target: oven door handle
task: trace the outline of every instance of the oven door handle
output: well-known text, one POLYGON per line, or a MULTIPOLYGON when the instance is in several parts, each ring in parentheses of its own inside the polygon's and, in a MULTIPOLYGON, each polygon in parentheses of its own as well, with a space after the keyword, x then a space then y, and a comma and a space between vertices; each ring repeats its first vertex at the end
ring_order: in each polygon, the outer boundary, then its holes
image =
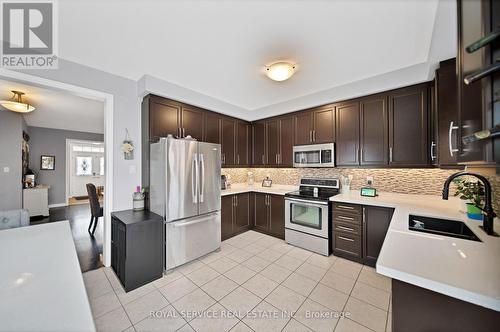
POLYGON ((285 197, 285 201, 293 202, 304 203, 304 205, 311 206, 317 206, 319 205, 324 206, 328 206, 328 202, 309 201, 309 200, 300 199, 285 197))

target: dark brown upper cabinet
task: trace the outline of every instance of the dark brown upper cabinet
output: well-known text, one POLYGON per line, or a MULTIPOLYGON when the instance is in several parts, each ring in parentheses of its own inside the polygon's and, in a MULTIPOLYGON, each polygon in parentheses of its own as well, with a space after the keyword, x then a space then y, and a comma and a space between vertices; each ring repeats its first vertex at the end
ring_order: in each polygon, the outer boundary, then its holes
MULTIPOLYGON (((471 53, 467 52, 466 48, 500 26, 500 19, 498 1, 492 0, 471 1, 459 0, 457 4, 458 41, 457 59, 458 121, 451 130, 458 135, 457 145, 452 147, 457 155, 459 163, 482 165, 494 165, 493 143, 491 139, 466 144, 462 142, 463 137, 471 135, 475 132, 490 128, 495 124, 499 122, 500 112, 498 107, 492 105, 498 105, 498 93, 499 72, 466 84, 463 80, 468 76, 483 71, 486 67, 498 61, 500 50, 500 45, 497 40, 471 53), (496 94, 491 92, 496 90, 496 94)), ((500 140, 496 139, 497 147, 500 140)))
POLYGON ((459 124, 459 117, 457 104, 458 98, 457 88, 456 61, 455 59, 440 62, 440 67, 436 70, 435 89, 435 103, 437 120, 437 146, 433 147, 431 141, 431 147, 436 148, 437 151, 431 150, 432 155, 437 157, 438 164, 442 166, 452 166, 457 164, 458 160, 458 155, 457 151, 453 151, 458 145, 458 132, 452 129, 459 124))
POLYGON ((252 137, 253 141, 252 148, 252 164, 255 165, 261 166, 266 164, 265 157, 265 149, 266 143, 265 136, 266 126, 264 122, 255 122, 252 126, 252 137))
POLYGON ((367 97, 360 100, 360 157, 359 161, 360 165, 373 166, 387 165, 388 161, 388 121, 387 96, 384 94, 367 97))
POLYGON ((360 147, 359 136, 360 119, 359 102, 355 101, 336 105, 336 143, 335 147, 336 161, 336 166, 355 166, 359 165, 359 151, 360 147))
POLYGON ((279 122, 278 120, 266 121, 266 124, 266 164, 269 165, 277 165, 279 164, 278 160, 279 156, 279 122))
POLYGON ((236 160, 236 165, 249 165, 250 163, 251 134, 251 125, 247 123, 242 121, 238 121, 236 126, 237 126, 236 160))
POLYGON ((228 166, 237 165, 236 154, 236 125, 237 121, 231 118, 222 118, 222 133, 221 138, 222 136, 221 148, 222 152, 221 156, 222 160, 222 166, 228 166))
POLYGON ((189 134, 193 138, 199 140, 203 140, 203 132, 204 126, 203 121, 205 112, 202 110, 194 107, 183 105, 182 107, 181 124, 180 129, 181 127, 181 136, 186 138, 189 134))
POLYGON ((295 141, 295 145, 304 145, 312 143, 312 118, 310 112, 302 112, 304 113, 299 113, 294 116, 294 121, 295 141))
POLYGON ((294 120, 292 116, 287 117, 280 118, 279 123, 280 140, 279 155, 279 164, 282 166, 293 167, 293 156, 294 128, 294 120))
POLYGON ((222 118, 219 114, 210 112, 205 114, 205 126, 204 135, 205 133, 204 141, 211 143, 220 144, 222 140, 221 141, 222 125, 222 118))
POLYGON ((309 110, 299 113, 294 116, 295 128, 295 145, 303 145, 317 143, 330 143, 334 141, 335 133, 335 121, 334 112, 335 108, 331 105, 327 105, 309 110))
POLYGON ((335 108, 331 106, 327 106, 316 110, 312 111, 313 123, 313 135, 312 133, 314 143, 331 143, 334 141, 335 123, 335 108))
POLYGON ((428 84, 420 84, 411 87, 399 89, 389 92, 389 166, 395 166, 416 167, 429 165, 428 124, 428 84))
POLYGON ((180 136, 180 120, 182 107, 179 103, 161 98, 153 97, 149 99, 149 137, 151 141, 155 141, 161 137, 166 137, 167 135, 180 136))

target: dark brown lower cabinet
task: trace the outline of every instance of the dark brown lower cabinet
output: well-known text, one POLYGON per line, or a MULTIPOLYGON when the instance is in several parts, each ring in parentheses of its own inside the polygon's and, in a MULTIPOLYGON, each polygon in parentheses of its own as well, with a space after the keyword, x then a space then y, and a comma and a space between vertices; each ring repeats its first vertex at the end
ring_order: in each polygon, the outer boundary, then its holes
POLYGON ((254 229, 279 238, 284 239, 285 230, 284 219, 284 196, 258 193, 253 193, 254 199, 254 229))
POLYGON ((334 255, 357 261, 374 267, 380 251, 393 214, 394 209, 388 208, 340 203, 333 203, 332 216, 332 250, 334 255))
POLYGON ((251 228, 251 210, 253 199, 250 193, 242 193, 240 194, 221 196, 221 241, 225 240, 231 237, 248 230, 251 228))
POLYGON ((389 208, 369 206, 363 206, 363 257, 366 265, 375 266, 378 257, 388 229, 394 210, 389 208))
POLYGON ((423 288, 394 279, 392 279, 392 331, 418 332, 423 331, 464 332, 473 331, 477 332, 496 331, 500 325, 500 313, 496 311, 423 288))
POLYGON ((111 265, 116 274, 123 286, 126 292, 130 291, 162 277, 163 273, 163 265, 162 252, 164 251, 163 244, 163 218, 149 211, 141 211, 126 210, 111 213, 111 265))

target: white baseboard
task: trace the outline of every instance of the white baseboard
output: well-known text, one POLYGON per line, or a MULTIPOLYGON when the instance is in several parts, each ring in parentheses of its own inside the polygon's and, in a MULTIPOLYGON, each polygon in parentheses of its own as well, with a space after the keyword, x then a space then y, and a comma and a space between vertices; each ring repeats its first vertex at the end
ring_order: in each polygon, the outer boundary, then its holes
POLYGON ((49 208, 61 207, 68 206, 68 204, 66 203, 59 203, 55 204, 49 204, 48 207, 49 208))

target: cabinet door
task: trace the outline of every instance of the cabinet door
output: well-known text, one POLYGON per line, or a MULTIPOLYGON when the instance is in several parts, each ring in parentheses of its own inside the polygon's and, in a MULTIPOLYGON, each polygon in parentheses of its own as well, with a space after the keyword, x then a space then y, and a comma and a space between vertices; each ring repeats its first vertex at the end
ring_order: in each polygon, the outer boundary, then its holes
POLYGON ((201 141, 203 138, 203 122, 204 112, 200 109, 195 108, 187 106, 183 106, 182 109, 181 125, 182 131, 182 136, 185 137, 189 135, 196 139, 201 141))
POLYGON ((234 195, 227 195, 221 197, 221 239, 222 241, 232 236, 233 232, 233 215, 234 195))
POLYGON ((221 136, 222 132, 221 128, 221 123, 222 119, 218 114, 207 112, 205 116, 205 130, 204 132, 205 136, 204 141, 210 143, 221 144, 221 136))
POLYGON ((236 163, 235 143, 236 133, 236 120, 231 119, 227 118, 222 118, 222 159, 223 165, 235 165, 236 163))
POLYGON ((236 163, 239 165, 249 165, 249 158, 250 136, 250 132, 251 128, 249 124, 245 122, 240 122, 240 120, 237 124, 237 150, 236 163))
POLYGON ((359 105, 358 101, 353 103, 349 103, 338 105, 336 108, 336 156, 336 165, 341 166, 353 166, 359 164, 359 105))
POLYGON ((421 84, 416 86, 397 90, 389 94, 389 165, 400 166, 424 166, 429 165, 428 150, 428 136, 427 123, 428 115, 427 84, 421 84))
POLYGON ((384 94, 360 100, 360 165, 387 165, 388 161, 388 128, 387 105, 387 98, 384 94))
POLYGON ((279 165, 293 167, 293 144, 294 140, 293 135, 294 137, 293 122, 293 117, 288 117, 280 119, 279 125, 280 124, 279 132, 280 140, 279 165))
POLYGON ((363 254, 365 263, 374 267, 379 254, 387 232, 393 213, 394 209, 369 206, 363 206, 363 254))
POLYGON ((178 103, 171 103, 166 100, 161 102, 156 98, 150 100, 150 140, 154 141, 161 137, 165 137, 170 134, 174 136, 179 136, 180 119, 181 107, 178 103))
POLYGON ((266 122, 266 165, 278 165, 279 143, 279 129, 278 120, 266 122))
POLYGON ((284 211, 285 207, 284 196, 278 195, 269 195, 268 202, 270 203, 269 212, 269 232, 274 235, 284 240, 285 232, 285 218, 284 211))
POLYGON ((269 219, 268 196, 267 194, 253 193, 254 197, 254 224, 255 228, 267 232, 269 229, 269 219))
POLYGON ((235 195, 236 203, 235 202, 236 207, 234 215, 233 224, 233 233, 239 233, 250 228, 250 193, 244 193, 242 194, 235 195))
POLYGON ((312 143, 312 113, 309 111, 305 111, 307 112, 300 113, 294 116, 295 136, 295 145, 304 145, 312 143))
POLYGON ((313 111, 312 115, 313 119, 313 139, 314 143, 330 143, 334 141, 334 133, 335 129, 334 124, 335 121, 334 116, 334 107, 327 107, 329 108, 313 111))
POLYGON ((265 124, 262 122, 255 122, 252 126, 252 137, 253 141, 252 148, 252 165, 265 165, 265 124))
POLYGON ((457 165, 457 152, 450 153, 450 141, 452 149, 457 147, 458 141, 457 130, 452 130, 451 141, 449 135, 450 127, 459 125, 458 116, 457 100, 458 96, 457 89, 456 64, 456 59, 440 62, 440 67, 436 72, 437 105, 437 118, 438 144, 437 148, 439 165, 457 165))

